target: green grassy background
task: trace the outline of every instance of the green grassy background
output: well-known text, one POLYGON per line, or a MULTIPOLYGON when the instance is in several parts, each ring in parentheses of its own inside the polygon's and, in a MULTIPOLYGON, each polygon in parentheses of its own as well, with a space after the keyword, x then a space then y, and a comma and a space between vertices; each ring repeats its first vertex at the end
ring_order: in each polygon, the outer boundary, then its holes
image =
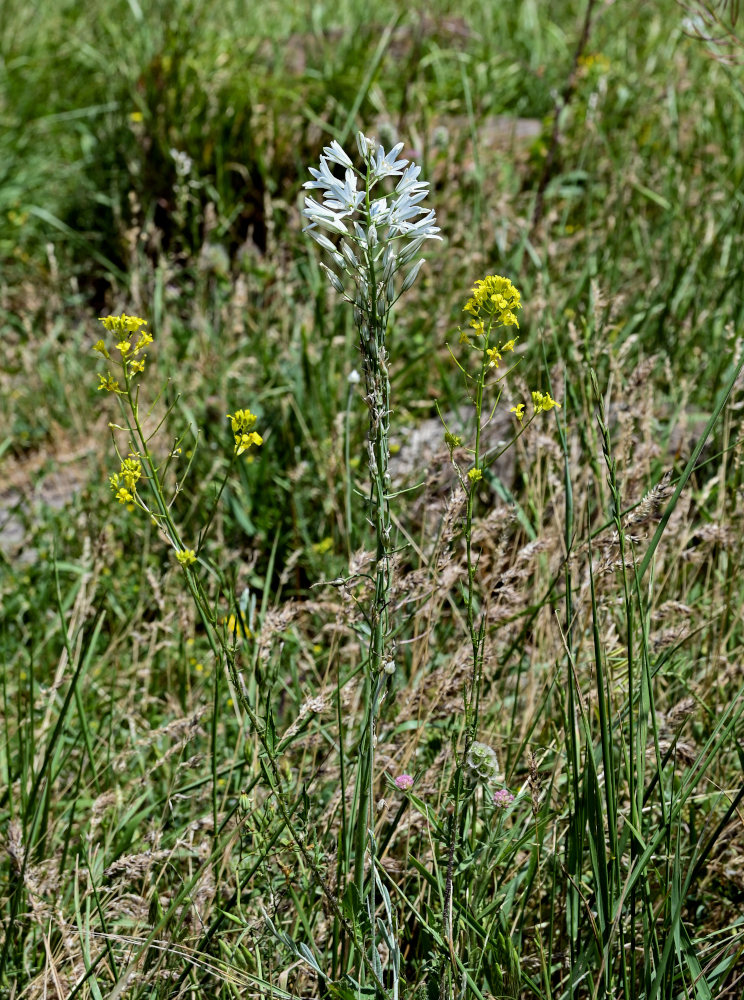
MULTIPOLYGON (((341 620, 354 614, 336 590, 315 586, 347 572, 349 554, 370 543, 360 508, 348 526, 345 498, 363 478, 365 411, 346 383, 359 358, 350 310, 330 291, 300 224, 301 186, 324 144, 335 137, 350 148, 356 128, 398 142, 421 164, 444 236, 393 320, 391 352, 401 482, 428 485, 400 498, 400 633, 406 652, 384 725, 389 771, 417 773, 416 806, 380 783, 390 811, 378 821, 397 886, 406 995, 438 996, 444 826, 462 677, 461 577, 446 574, 432 548, 451 481, 439 442, 425 459, 412 434, 435 425, 437 408, 466 417, 463 389, 449 356, 471 283, 488 272, 508 275, 522 291, 520 362, 504 407, 539 385, 564 403, 558 419, 526 434, 509 466, 484 489, 480 534, 483 607, 491 608, 483 733, 495 745, 517 803, 507 819, 475 810, 458 872, 462 957, 484 995, 565 996, 623 996, 739 996, 742 969, 741 518, 740 385, 710 431, 629 610, 610 522, 615 500, 627 512, 669 471, 676 485, 738 363, 743 314, 744 192, 742 48, 690 38, 689 13, 672 1, 597 5, 575 66, 587 6, 571 2, 376 4, 373 19, 361 3, 64 2, 5 0, 0 28, 0 638, 2 670, 0 987, 13 996, 109 997, 117 982, 132 997, 188 996, 319 995, 314 978, 267 929, 261 906, 294 940, 315 941, 315 956, 337 978, 344 970, 332 921, 262 788, 256 743, 213 665, 166 548, 145 522, 110 500, 112 400, 96 391, 96 317, 121 310, 147 317, 156 342, 143 393, 173 407, 160 453, 179 443, 192 468, 175 508, 186 533, 195 539, 231 458, 227 412, 250 405, 266 444, 223 491, 208 553, 251 622, 243 654, 257 708, 271 701, 281 731, 299 720, 299 734, 284 762, 289 787, 312 790, 302 821, 332 882, 339 847, 336 678, 351 720, 359 708, 353 680, 358 651, 341 620), (611 830, 596 803, 606 792, 588 761, 611 746, 621 776, 628 749, 628 704, 649 731, 642 843, 666 831, 619 905, 629 959, 601 908, 600 841, 622 851, 622 880, 644 852, 611 830), (610 483, 588 370, 596 369, 616 471, 610 483), (508 938, 519 956, 514 981, 497 980, 509 960, 508 938), (319 714, 301 707, 322 692, 328 705, 319 714), (644 679, 628 690, 629 661, 644 679)), ((626 526, 640 563, 659 519, 626 526)), ((625 818, 630 797, 620 782, 615 803, 625 818)))

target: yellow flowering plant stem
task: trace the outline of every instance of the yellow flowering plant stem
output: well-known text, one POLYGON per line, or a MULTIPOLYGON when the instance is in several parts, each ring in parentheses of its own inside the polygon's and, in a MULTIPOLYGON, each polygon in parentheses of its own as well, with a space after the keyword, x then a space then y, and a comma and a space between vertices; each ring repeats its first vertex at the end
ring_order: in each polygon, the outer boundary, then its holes
POLYGON ((494 274, 475 283, 464 310, 471 317, 469 330, 461 332, 460 343, 474 356, 472 364, 461 362, 450 349, 453 361, 463 374, 473 409, 474 430, 472 447, 466 449, 471 465, 467 471, 460 466, 454 451, 462 445, 462 439, 445 427, 445 437, 458 478, 466 496, 465 510, 462 519, 462 532, 465 542, 467 574, 464 597, 466 625, 471 645, 472 667, 469 680, 463 691, 464 715, 462 748, 458 760, 452 787, 453 800, 448 829, 447 863, 443 904, 443 937, 447 947, 443 959, 454 984, 459 968, 456 947, 456 931, 452 902, 458 845, 465 835, 465 829, 476 829, 478 797, 474 794, 477 780, 492 781, 498 774, 495 751, 477 741, 487 617, 486 607, 477 603, 477 581, 478 555, 472 548, 473 527, 481 482, 488 467, 516 442, 539 413, 560 405, 548 393, 532 392, 532 414, 525 423, 525 403, 520 403, 510 409, 518 425, 513 436, 505 445, 482 452, 482 434, 500 403, 502 383, 512 369, 499 370, 507 354, 514 351, 518 337, 501 335, 505 328, 518 327, 517 313, 521 308, 521 295, 509 279, 494 274), (495 399, 486 406, 486 392, 495 389, 495 399), (461 816, 467 806, 472 812, 468 823, 461 816))
MULTIPOLYGON (((472 466, 467 475, 455 464, 461 483, 466 492, 466 506, 463 521, 463 535, 466 547, 467 584, 466 595, 466 622, 472 649, 472 668, 469 688, 464 689, 465 733, 462 760, 466 759, 477 730, 477 716, 485 623, 485 615, 481 613, 480 622, 476 622, 475 601, 475 582, 477 562, 474 558, 472 543, 473 516, 477 499, 477 484, 483 476, 481 449, 483 399, 488 363, 487 353, 491 330, 490 326, 483 331, 483 347, 479 365, 474 376, 469 376, 459 364, 468 379, 474 379, 474 391, 470 390, 475 420, 475 433, 472 451, 472 466)), ((456 847, 459 837, 461 799, 463 794, 463 767, 458 765, 455 776, 453 808, 449 820, 447 863, 443 909, 443 937, 447 944, 452 976, 457 976, 458 966, 455 946, 452 897, 456 847)))
MULTIPOLYGON (((218 611, 213 607, 197 573, 198 558, 195 552, 185 547, 172 512, 173 503, 167 500, 161 473, 149 446, 149 440, 140 418, 138 388, 132 377, 141 373, 142 367, 129 371, 131 346, 121 351, 123 361, 118 364, 124 378, 124 386, 109 373, 101 379, 101 387, 116 394, 120 403, 125 425, 137 464, 141 461, 145 471, 144 477, 154 505, 151 510, 133 479, 133 459, 123 460, 121 476, 128 477, 123 488, 132 485, 131 495, 136 505, 151 515, 174 550, 216 664, 216 682, 222 671, 226 671, 241 706, 248 718, 261 747, 261 767, 285 828, 327 900, 330 908, 359 953, 364 966, 381 997, 389 996, 364 948, 358 941, 355 929, 344 914, 316 861, 295 829, 292 818, 298 806, 288 802, 277 762, 281 751, 281 742, 272 733, 273 727, 259 718, 250 701, 245 684, 236 664, 235 646, 228 638, 227 630, 220 627, 218 611)), ((231 470, 235 459, 251 447, 262 444, 262 438, 253 429, 257 418, 248 410, 239 410, 230 416, 235 442, 231 470)), ((144 321, 125 316, 104 319, 105 328, 119 333, 134 321, 144 326, 144 321)), ((215 839, 219 830, 216 795, 217 775, 213 769, 213 817, 215 839)), ((112 360, 103 342, 99 341, 95 349, 108 359, 112 360)), ((212 761, 217 761, 213 732, 212 761)), ((219 684, 215 683, 215 698, 219 697, 219 684)))

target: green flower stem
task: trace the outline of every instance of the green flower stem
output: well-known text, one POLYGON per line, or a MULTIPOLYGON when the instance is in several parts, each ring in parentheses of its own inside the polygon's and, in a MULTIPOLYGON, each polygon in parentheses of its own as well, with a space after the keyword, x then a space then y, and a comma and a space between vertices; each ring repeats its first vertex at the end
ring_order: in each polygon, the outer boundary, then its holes
MULTIPOLYGON (((476 499, 476 483, 472 482, 468 492, 466 508, 464 534, 466 542, 466 553, 468 588, 467 593, 467 625, 471 640, 473 655, 473 669, 470 691, 466 701, 466 743, 464 753, 466 754, 477 730, 477 720, 479 701, 479 685, 484 633, 484 624, 476 628, 474 607, 476 563, 473 557, 472 544, 472 531, 473 517, 476 499)), ((474 469, 480 469, 481 456, 480 449, 482 426, 483 393, 486 374, 486 354, 484 349, 476 385, 475 406, 476 422, 474 452, 474 469)))
MULTIPOLYGON (((476 561, 473 557, 472 542, 472 531, 476 494, 476 482, 471 481, 467 490, 467 500, 463 531, 466 544, 467 579, 466 610, 466 622, 472 645, 473 663, 470 690, 465 692, 465 740, 462 757, 465 762, 477 729, 477 707, 479 703, 478 693, 484 634, 484 621, 476 627, 474 610, 476 561), (475 701, 476 711, 473 715, 473 702, 475 701)), ((455 856, 460 824, 460 808, 463 786, 463 767, 461 763, 456 772, 454 794, 454 804, 449 831, 448 858, 444 898, 443 926, 444 938, 447 943, 453 975, 457 974, 458 965, 454 945, 454 931, 452 915, 452 898, 455 856)), ((485 348, 489 345, 486 337, 479 373, 476 377, 474 405, 476 420, 475 439, 473 453, 473 467, 480 470, 483 395, 487 366, 485 348)))
MULTIPOLYGON (((477 498, 477 484, 480 480, 483 468, 491 464, 519 438, 534 417, 525 424, 508 444, 484 456, 480 453, 483 427, 483 402, 487 376, 491 366, 488 352, 494 324, 491 319, 483 333, 483 345, 479 369, 474 377, 475 391, 471 396, 475 413, 475 439, 472 451, 473 463, 472 470, 480 473, 471 479, 458 472, 467 496, 463 527, 466 549, 467 581, 466 600, 466 621, 472 649, 472 671, 469 690, 464 692, 465 712, 465 734, 461 760, 456 772, 454 786, 454 801, 449 830, 448 856, 444 898, 443 929, 453 976, 457 974, 458 962, 455 951, 452 900, 454 871, 458 840, 462 837, 461 820, 463 789, 463 767, 475 739, 478 728, 486 622, 484 609, 481 609, 480 620, 476 622, 476 576, 478 560, 472 546, 472 531, 477 498)), ((476 826, 474 813, 472 827, 476 826)))
POLYGON ((344 492, 346 531, 347 541, 347 554, 350 562, 351 561, 353 541, 352 530, 352 505, 351 501, 352 489, 352 483, 350 459, 350 424, 352 400, 354 395, 353 386, 349 383, 344 423, 344 492))
MULTIPOLYGON (((319 169, 313 168, 304 188, 322 192, 323 204, 308 195, 303 213, 309 224, 306 230, 330 256, 331 266, 322 264, 333 287, 354 306, 354 320, 359 332, 369 425, 367 447, 370 487, 367 518, 375 534, 374 590, 365 616, 367 625, 364 694, 364 718, 360 728, 351 825, 354 887, 371 915, 371 942, 366 942, 379 970, 380 964, 375 941, 376 916, 374 810, 376 727, 382 691, 394 669, 388 609, 391 587, 391 541, 389 452, 390 387, 385 339, 388 315, 398 296, 413 286, 424 259, 412 263, 425 239, 441 239, 433 214, 420 205, 429 185, 418 179, 419 169, 397 157, 403 147, 402 141, 386 152, 381 144, 359 132, 356 145, 365 167, 359 171, 336 140, 323 149, 319 169), (393 191, 382 192, 391 178, 399 178, 393 191), (324 232, 343 237, 336 247, 324 232), (336 166, 344 168, 343 180, 337 176, 336 166), (365 862, 370 859, 369 877, 365 872, 365 862), (371 190, 382 182, 373 200, 371 190), (365 188, 357 188, 361 178, 365 188)), ((392 990, 397 991, 398 970, 394 962, 392 990)), ((391 922, 388 933, 397 934, 391 922)), ((347 523, 351 517, 347 502, 347 523)))
MULTIPOLYGON (((305 863, 326 897, 334 915, 355 946, 376 987, 383 997, 389 997, 367 954, 357 939, 355 929, 343 914, 334 894, 326 883, 322 873, 300 837, 296 833, 292 821, 293 808, 287 805, 277 764, 278 755, 267 739, 265 727, 250 704, 235 663, 234 652, 218 629, 216 616, 193 568, 184 565, 182 569, 193 601, 204 627, 210 649, 220 670, 226 668, 239 702, 258 737, 262 752, 261 765, 285 826, 305 863)), ((131 393, 130 379, 126 375, 126 398, 130 410, 124 414, 132 439, 139 442, 142 457, 148 473, 148 479, 163 526, 169 538, 176 546, 183 548, 178 530, 166 501, 157 468, 147 445, 147 439, 139 417, 137 401, 131 393)), ((215 821, 215 834, 219 827, 215 821)))
MULTIPOLYGON (((389 630, 388 605, 390 586, 390 548, 391 528, 388 491, 389 480, 388 463, 389 413, 390 387, 387 369, 387 354, 384 341, 384 327, 378 322, 370 331, 369 342, 362 340, 363 364, 369 411, 368 453, 370 477, 370 511, 376 539, 374 595, 369 617, 370 631, 366 685, 367 709, 362 751, 360 808, 356 830, 355 880, 360 896, 365 892, 365 854, 369 848, 371 865, 368 883, 371 911, 375 911, 375 886, 373 874, 374 848, 368 836, 368 826, 374 822, 374 798, 376 723, 382 684, 381 676, 389 630)), ((371 947, 375 948, 375 931, 373 918, 371 947)), ((371 285, 374 280, 374 266, 370 265, 371 285)))
MULTIPOLYGON (((390 563, 391 529, 389 494, 390 477, 389 470, 390 387, 387 349, 385 343, 387 313, 380 315, 374 290, 378 286, 373 255, 368 247, 366 257, 368 286, 371 290, 368 315, 369 325, 360 327, 360 344, 369 418, 368 441, 368 464, 370 476, 370 518, 376 538, 374 595, 369 616, 370 635, 368 649, 366 688, 367 709, 360 753, 359 812, 356 819, 355 883, 361 898, 365 890, 365 857, 368 849, 370 857, 370 872, 368 887, 372 917, 371 950, 375 949, 375 914, 374 844, 367 831, 374 822, 374 800, 376 724, 383 681, 383 669, 389 632, 388 606, 391 583, 390 563)), ((370 172, 367 171, 365 198, 367 217, 371 219, 370 194, 370 172)))

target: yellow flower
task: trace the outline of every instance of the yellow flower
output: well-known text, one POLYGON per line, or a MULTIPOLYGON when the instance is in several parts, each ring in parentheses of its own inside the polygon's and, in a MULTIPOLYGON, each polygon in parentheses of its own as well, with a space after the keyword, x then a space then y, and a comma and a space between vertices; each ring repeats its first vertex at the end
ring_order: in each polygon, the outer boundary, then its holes
POLYGON ((482 480, 482 469, 473 467, 468 473, 468 477, 472 483, 482 480))
POLYGON ((143 115, 141 111, 132 111, 129 115, 129 120, 133 123, 139 123, 143 121, 143 115))
POLYGON ((516 406, 512 407, 509 412, 513 412, 517 420, 521 423, 523 419, 524 413, 524 405, 525 404, 521 403, 516 406))
POLYGON ((116 344, 117 349, 121 352, 122 355, 126 355, 131 349, 131 344, 128 340, 123 340, 116 344))
POLYGON ((252 430, 258 418, 248 410, 235 410, 235 415, 228 414, 227 419, 231 420, 235 443, 235 454, 239 456, 249 449, 253 445, 260 446, 263 442, 262 436, 252 430))
POLYGON ((130 362, 129 370, 130 374, 140 373, 144 371, 145 365, 145 358, 135 361, 134 360, 130 362))
POLYGON ((464 344, 470 346, 471 342, 466 332, 461 330, 460 332, 459 343, 464 344))
POLYGON ((193 549, 176 550, 176 557, 179 563, 183 566, 189 566, 196 562, 197 558, 193 549))
POLYGON ((104 357, 108 359, 111 358, 106 348, 103 340, 99 339, 93 346, 92 350, 93 350, 99 353, 104 357))
POLYGON ((489 358, 489 367, 498 367, 498 363, 502 357, 498 349, 494 348, 489 348, 485 351, 489 358))
POLYGON ((128 504, 132 502, 134 498, 132 494, 124 486, 118 489, 115 495, 117 500, 122 504, 128 504))
POLYGON ((239 456, 247 450, 253 445, 260 446, 263 442, 262 437, 257 432, 252 432, 249 434, 236 435, 235 442, 235 453, 239 456))
POLYGON ((554 400, 549 393, 533 392, 531 393, 533 402, 534 410, 535 414, 546 411, 548 411, 555 407, 561 408, 561 404, 554 400))
POLYGON ((506 342, 502 345, 500 349, 504 352, 509 351, 513 351, 518 338, 514 338, 506 342))
POLYGON ((148 331, 143 330, 140 334, 137 342, 134 348, 134 355, 138 354, 142 349, 152 343, 153 343, 153 338, 148 331))
POLYGON ((320 541, 312 545, 313 552, 319 555, 324 555, 333 549, 333 539, 330 537, 325 537, 320 541))
POLYGON ((257 418, 249 409, 243 410, 244 409, 236 410, 235 415, 227 414, 227 419, 230 419, 233 432, 236 434, 243 431, 249 430, 255 425, 257 418))
POLYGON ((98 389, 101 390, 105 390, 111 392, 121 393, 119 382, 114 378, 110 372, 107 372, 105 376, 100 374, 98 375, 100 382, 98 389))
POLYGON ((248 638, 252 637, 252 633, 242 621, 240 617, 234 614, 232 614, 227 617, 222 619, 222 622, 227 625, 228 632, 232 633, 235 638, 239 637, 248 638))

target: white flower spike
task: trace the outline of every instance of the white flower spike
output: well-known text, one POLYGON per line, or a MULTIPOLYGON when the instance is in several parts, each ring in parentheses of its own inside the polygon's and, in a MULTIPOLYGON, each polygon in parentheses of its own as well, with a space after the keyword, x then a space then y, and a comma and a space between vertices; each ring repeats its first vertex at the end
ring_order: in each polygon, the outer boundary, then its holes
POLYGON ((441 239, 434 212, 420 206, 430 190, 428 183, 420 180, 420 167, 399 156, 404 144, 400 142, 388 151, 374 139, 358 132, 357 147, 364 166, 355 168, 350 158, 336 140, 324 148, 318 168, 310 168, 311 179, 304 184, 305 189, 322 192, 322 202, 306 196, 303 213, 308 223, 305 230, 328 254, 334 267, 324 266, 332 285, 376 324, 383 320, 396 299, 414 283, 423 262, 419 261, 409 269, 399 289, 394 278, 402 267, 411 263, 427 239, 441 239), (399 177, 394 190, 385 193, 380 184, 387 177, 399 177), (338 248, 319 229, 344 237, 338 248), (334 175, 333 166, 343 168, 343 178, 334 175), (355 288, 345 284, 344 279, 351 279, 355 288))

